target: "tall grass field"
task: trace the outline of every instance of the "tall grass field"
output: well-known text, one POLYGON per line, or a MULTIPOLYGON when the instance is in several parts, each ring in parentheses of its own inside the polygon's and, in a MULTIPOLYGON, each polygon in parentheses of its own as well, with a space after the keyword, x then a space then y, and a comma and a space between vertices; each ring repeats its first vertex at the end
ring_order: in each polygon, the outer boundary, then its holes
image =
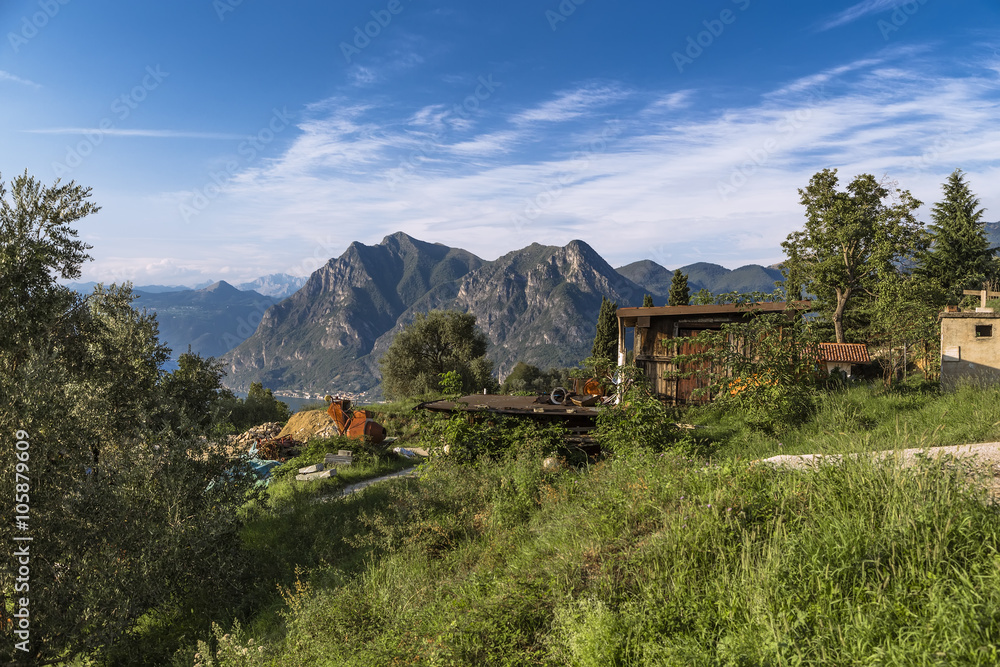
POLYGON ((907 470, 862 454, 871 451, 1000 440, 1000 389, 968 387, 947 396, 925 388, 889 391, 860 386, 822 393, 811 416, 773 436, 747 428, 738 415, 713 408, 692 409, 679 417, 704 428, 679 432, 666 446, 621 448, 603 459, 543 470, 542 460, 559 446, 550 428, 421 424, 410 429, 412 441, 434 446, 449 437, 488 442, 502 428, 510 445, 465 463, 441 455, 422 466, 419 478, 383 482, 351 496, 323 502, 288 482, 277 483, 266 506, 256 507, 245 537, 248 554, 259 563, 260 580, 245 614, 223 619, 170 657, 174 664, 227 665, 984 665, 1000 664, 1000 516, 976 465, 930 460, 907 470), (863 453, 808 472, 780 470, 758 462, 764 457, 793 453, 863 453))

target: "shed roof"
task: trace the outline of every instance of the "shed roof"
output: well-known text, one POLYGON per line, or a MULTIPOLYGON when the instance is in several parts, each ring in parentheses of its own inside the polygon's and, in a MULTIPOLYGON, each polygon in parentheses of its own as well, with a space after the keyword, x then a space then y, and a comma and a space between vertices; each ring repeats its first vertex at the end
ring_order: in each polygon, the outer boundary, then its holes
POLYGON ((770 302, 750 304, 720 304, 652 307, 622 307, 617 310, 617 318, 630 318, 650 316, 707 316, 738 313, 769 312, 781 312, 786 310, 807 311, 811 308, 811 301, 795 301, 791 302, 770 302))
POLYGON ((819 343, 820 356, 823 361, 830 362, 870 363, 871 359, 866 344, 858 344, 819 343))

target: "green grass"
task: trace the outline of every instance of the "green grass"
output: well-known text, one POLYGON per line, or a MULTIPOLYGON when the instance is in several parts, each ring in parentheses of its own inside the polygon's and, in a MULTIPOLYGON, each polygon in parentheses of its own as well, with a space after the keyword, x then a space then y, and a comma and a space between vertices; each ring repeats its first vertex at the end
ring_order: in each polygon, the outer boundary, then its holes
POLYGON ((734 414, 695 410, 684 419, 704 423, 702 455, 637 450, 588 466, 545 473, 539 464, 545 446, 531 438, 499 460, 459 466, 438 458, 416 478, 383 483, 340 501, 316 503, 314 492, 278 485, 246 533, 248 549, 265 570, 257 613, 222 642, 227 651, 264 644, 254 663, 225 658, 221 664, 442 665, 714 665, 997 664, 1000 655, 1000 514, 967 469, 945 461, 905 470, 863 457, 813 472, 776 471, 749 461, 779 453, 834 453, 1000 440, 1000 390, 968 388, 949 395, 917 390, 890 392, 857 386, 822 396, 813 418, 775 438, 747 429, 734 414))
POLYGON ((809 421, 779 436, 768 435, 750 430, 743 425, 738 414, 725 414, 711 408, 694 411, 693 421, 710 427, 707 434, 720 445, 716 454, 720 457, 764 458, 778 454, 797 454, 816 453, 831 454, 952 445, 1000 440, 1000 388, 967 385, 953 393, 942 394, 931 388, 905 388, 889 390, 874 386, 862 385, 820 394, 816 413, 809 421))

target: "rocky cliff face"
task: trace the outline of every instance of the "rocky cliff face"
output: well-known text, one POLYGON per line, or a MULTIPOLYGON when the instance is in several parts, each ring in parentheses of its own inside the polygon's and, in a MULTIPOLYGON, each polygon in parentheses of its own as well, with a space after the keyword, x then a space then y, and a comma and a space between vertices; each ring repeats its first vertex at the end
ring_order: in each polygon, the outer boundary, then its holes
POLYGON ((457 310, 474 314, 478 325, 491 341, 488 354, 501 376, 506 375, 519 360, 545 368, 573 366, 590 354, 602 297, 607 297, 621 305, 641 305, 642 289, 619 274, 587 244, 581 241, 573 241, 563 247, 534 244, 487 263, 454 283, 429 293, 402 316, 396 326, 380 338, 375 348, 375 355, 380 356, 391 342, 393 336, 419 312, 435 309, 457 310))
POLYGON ((297 389, 320 392, 327 388, 362 392, 378 382, 370 376, 370 364, 363 360, 371 353, 375 343, 415 301, 440 285, 454 281, 482 265, 482 260, 466 251, 423 242, 399 233, 385 238, 377 247, 353 242, 341 257, 332 260, 312 274, 304 286, 289 298, 267 311, 253 336, 226 355, 228 384, 242 391, 253 381, 262 381, 267 387, 275 389, 297 389))

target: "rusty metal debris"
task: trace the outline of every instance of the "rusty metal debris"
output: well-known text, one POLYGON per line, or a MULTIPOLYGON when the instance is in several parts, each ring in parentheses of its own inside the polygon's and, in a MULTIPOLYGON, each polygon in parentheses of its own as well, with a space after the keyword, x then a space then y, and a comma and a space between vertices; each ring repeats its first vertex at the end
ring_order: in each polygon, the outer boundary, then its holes
POLYGON ((386 436, 385 429, 371 418, 365 410, 351 410, 351 403, 350 399, 336 398, 328 394, 325 398, 329 405, 327 412, 334 422, 340 435, 356 439, 370 439, 372 443, 377 444, 383 442, 386 436))
POLYGON ((289 459, 299 455, 302 443, 289 436, 279 437, 260 441, 257 445, 257 458, 267 460, 284 462, 289 459))

